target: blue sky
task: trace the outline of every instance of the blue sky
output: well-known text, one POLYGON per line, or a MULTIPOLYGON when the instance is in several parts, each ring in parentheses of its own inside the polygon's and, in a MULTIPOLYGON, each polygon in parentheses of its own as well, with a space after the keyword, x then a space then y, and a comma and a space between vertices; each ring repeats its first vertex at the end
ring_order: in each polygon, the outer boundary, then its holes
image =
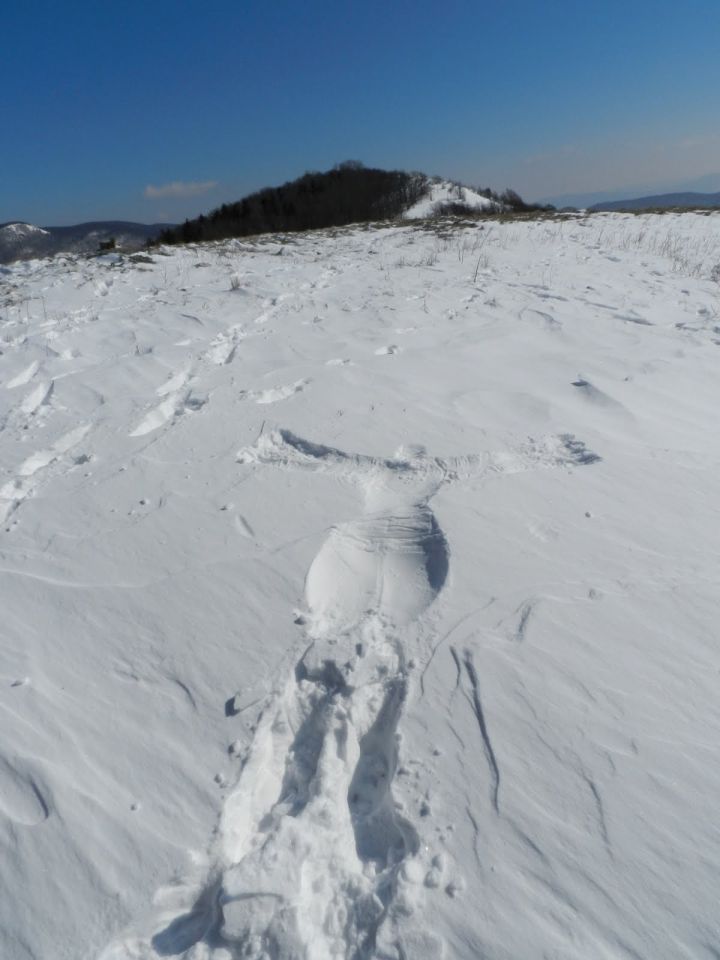
POLYGON ((333 0, 127 0, 123 3, 74 0, 4 0, 0 9, 0 222, 17 218, 51 226, 91 219, 178 220, 255 190, 352 157, 371 165, 417 169, 501 189, 511 185, 529 199, 633 187, 669 187, 717 173, 720 187, 720 0, 444 0, 333 0))

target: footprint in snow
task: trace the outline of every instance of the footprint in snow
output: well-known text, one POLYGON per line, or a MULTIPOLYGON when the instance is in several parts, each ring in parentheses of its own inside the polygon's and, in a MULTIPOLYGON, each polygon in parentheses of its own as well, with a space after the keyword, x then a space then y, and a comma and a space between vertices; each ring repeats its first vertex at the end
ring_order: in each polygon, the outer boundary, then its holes
POLYGON ((33 361, 13 378, 6 383, 6 389, 13 389, 26 384, 33 378, 38 371, 39 367, 38 361, 33 361))
POLYGON ((202 408, 208 401, 208 396, 203 394, 195 394, 191 389, 185 389, 192 380, 187 371, 180 371, 172 376, 168 381, 156 389, 156 394, 164 399, 146 414, 135 429, 128 436, 133 437, 144 436, 158 429, 171 420, 180 416, 188 411, 193 412, 202 408))
POLYGON ((166 396, 182 388, 187 381, 188 377, 188 371, 179 371, 173 375, 163 384, 156 389, 156 394, 159 396, 166 396))
POLYGON ((137 437, 146 435, 158 429, 170 420, 177 413, 177 401, 178 399, 176 395, 170 395, 157 406, 144 416, 140 423, 129 435, 131 437, 137 437))
POLYGON ((599 407, 620 411, 627 412, 623 404, 616 400, 583 377, 580 377, 571 383, 587 401, 599 407))
POLYGON ((278 402, 287 399, 295 394, 302 392, 311 381, 308 379, 301 379, 292 384, 285 386, 280 386, 260 391, 245 391, 240 394, 241 398, 253 400, 255 403, 263 405, 278 402))
POLYGON ((61 436, 50 448, 34 452, 19 467, 15 478, 7 481, 0 489, 0 522, 3 522, 20 507, 23 502, 34 493, 42 470, 59 460, 83 439, 90 430, 90 425, 82 425, 61 436))
POLYGON ((36 414, 40 408, 48 404, 53 393, 54 387, 54 380, 49 383, 40 383, 25 397, 20 406, 22 413, 29 415, 36 414))

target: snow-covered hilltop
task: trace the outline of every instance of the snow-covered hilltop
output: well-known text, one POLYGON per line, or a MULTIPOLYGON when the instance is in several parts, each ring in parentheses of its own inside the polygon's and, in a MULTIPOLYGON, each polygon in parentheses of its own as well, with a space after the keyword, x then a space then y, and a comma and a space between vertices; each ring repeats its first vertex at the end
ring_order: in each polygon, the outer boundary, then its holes
POLYGON ((719 939, 717 888, 720 852, 714 812, 720 784, 717 508, 720 311, 718 215, 608 216, 502 223, 401 223, 159 249, 147 256, 60 257, 5 266, 0 281, 0 700, 4 734, 0 743, 0 955, 5 960, 298 960, 712 958, 719 939))
POLYGON ((0 226, 0 264, 55 255, 59 253, 94 255, 111 247, 125 253, 135 252, 160 237, 164 243, 211 241, 277 232, 298 231, 388 220, 422 219, 451 214, 490 212, 512 208, 514 203, 526 209, 524 202, 510 190, 499 196, 488 189, 486 196, 460 184, 423 174, 367 168, 356 162, 347 162, 323 173, 311 172, 278 187, 269 187, 234 202, 228 203, 181 225, 165 224, 141 224, 123 221, 96 221, 61 227, 42 228, 26 223, 11 223, 0 226))
POLYGON ((500 209, 500 204, 470 188, 457 183, 437 178, 433 179, 428 178, 426 194, 406 209, 401 216, 405 219, 421 219, 431 217, 440 213, 449 206, 457 205, 471 211, 484 211, 489 212, 500 209))
POLYGON ((469 214, 510 209, 521 210, 532 209, 511 189, 499 195, 488 189, 485 195, 462 185, 420 173, 367 167, 356 161, 348 161, 323 172, 312 171, 279 186, 267 187, 232 203, 225 203, 209 212, 161 233, 159 239, 164 244, 211 241, 290 231, 300 232, 364 223, 431 218, 446 215, 469 214))
POLYGON ((48 231, 31 224, 22 222, 3 224, 0 228, 0 238, 6 242, 21 242, 31 236, 41 235, 48 236, 48 231))
POLYGON ((22 222, 13 222, 0 226, 0 263, 8 262, 21 258, 27 254, 31 254, 37 250, 45 248, 49 235, 48 231, 34 225, 22 222))

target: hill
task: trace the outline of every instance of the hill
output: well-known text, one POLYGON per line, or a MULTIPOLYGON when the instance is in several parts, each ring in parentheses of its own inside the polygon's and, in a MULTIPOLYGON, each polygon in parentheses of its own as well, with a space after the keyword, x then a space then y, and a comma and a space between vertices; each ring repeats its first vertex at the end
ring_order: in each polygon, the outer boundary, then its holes
POLYGON ((678 192, 628 199, 603 202, 592 205, 588 209, 592 211, 628 211, 677 208, 685 209, 714 208, 720 207, 720 193, 678 192))
POLYGON ((276 187, 265 188, 236 202, 224 204, 211 212, 174 228, 163 230, 157 242, 169 244, 216 240, 275 232, 301 231, 398 218, 420 219, 443 214, 471 214, 479 211, 492 212, 503 209, 527 210, 536 208, 528 205, 511 189, 500 195, 489 189, 475 190, 441 178, 433 178, 421 173, 368 168, 355 161, 347 161, 326 172, 309 172, 295 180, 276 187))
POLYGON ((447 215, 469 215, 507 210, 533 210, 541 206, 527 204, 510 188, 500 194, 488 188, 473 188, 445 179, 416 172, 392 171, 366 167, 357 161, 347 161, 326 172, 310 172, 280 186, 265 188, 235 202, 225 203, 208 213, 180 224, 146 224, 124 221, 92 221, 69 226, 37 226, 20 220, 0 224, 0 264, 49 256, 59 253, 94 253, 113 239, 118 250, 126 252, 157 243, 171 244, 217 240, 276 232, 294 232, 401 218, 412 220, 447 215))
POLYGON ((358 163, 348 161, 327 172, 310 172, 281 186, 264 188, 236 202, 224 204, 209 213, 174 228, 162 231, 158 239, 164 243, 196 242, 280 231, 300 231, 397 217, 429 192, 429 180, 424 175, 368 168, 358 163))
POLYGON ((24 222, 11 222, 0 224, 0 263, 7 263, 20 259, 29 259, 54 255, 61 252, 76 253, 95 253, 101 244, 114 239, 119 249, 126 250, 140 249, 149 239, 154 238, 168 224, 145 224, 123 221, 93 221, 67 226, 55 226, 41 227, 24 222))

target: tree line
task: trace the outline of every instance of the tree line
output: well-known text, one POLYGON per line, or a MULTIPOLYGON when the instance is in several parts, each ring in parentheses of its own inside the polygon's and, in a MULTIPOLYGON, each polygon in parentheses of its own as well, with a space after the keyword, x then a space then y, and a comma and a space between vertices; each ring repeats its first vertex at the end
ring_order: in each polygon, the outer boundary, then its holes
POLYGON ((209 213, 162 231, 154 242, 168 244, 214 240, 271 232, 300 231, 394 218, 426 194, 429 188, 427 178, 420 174, 368 168, 357 162, 348 161, 326 172, 309 172, 297 179, 277 187, 265 188, 236 202, 223 204, 209 213))
MULTIPOLYGON (((217 240, 267 233, 300 231, 397 218, 430 191, 432 181, 424 174, 368 168, 356 161, 347 161, 326 172, 310 172, 281 186, 264 188, 236 202, 223 204, 207 214, 163 230, 149 245, 184 243, 217 240)), ((496 203, 498 208, 518 212, 544 208, 534 204, 526 204, 516 192, 509 189, 499 194, 489 188, 478 191, 496 203)), ((449 202, 439 212, 451 215, 463 215, 471 211, 461 203, 449 202)))

